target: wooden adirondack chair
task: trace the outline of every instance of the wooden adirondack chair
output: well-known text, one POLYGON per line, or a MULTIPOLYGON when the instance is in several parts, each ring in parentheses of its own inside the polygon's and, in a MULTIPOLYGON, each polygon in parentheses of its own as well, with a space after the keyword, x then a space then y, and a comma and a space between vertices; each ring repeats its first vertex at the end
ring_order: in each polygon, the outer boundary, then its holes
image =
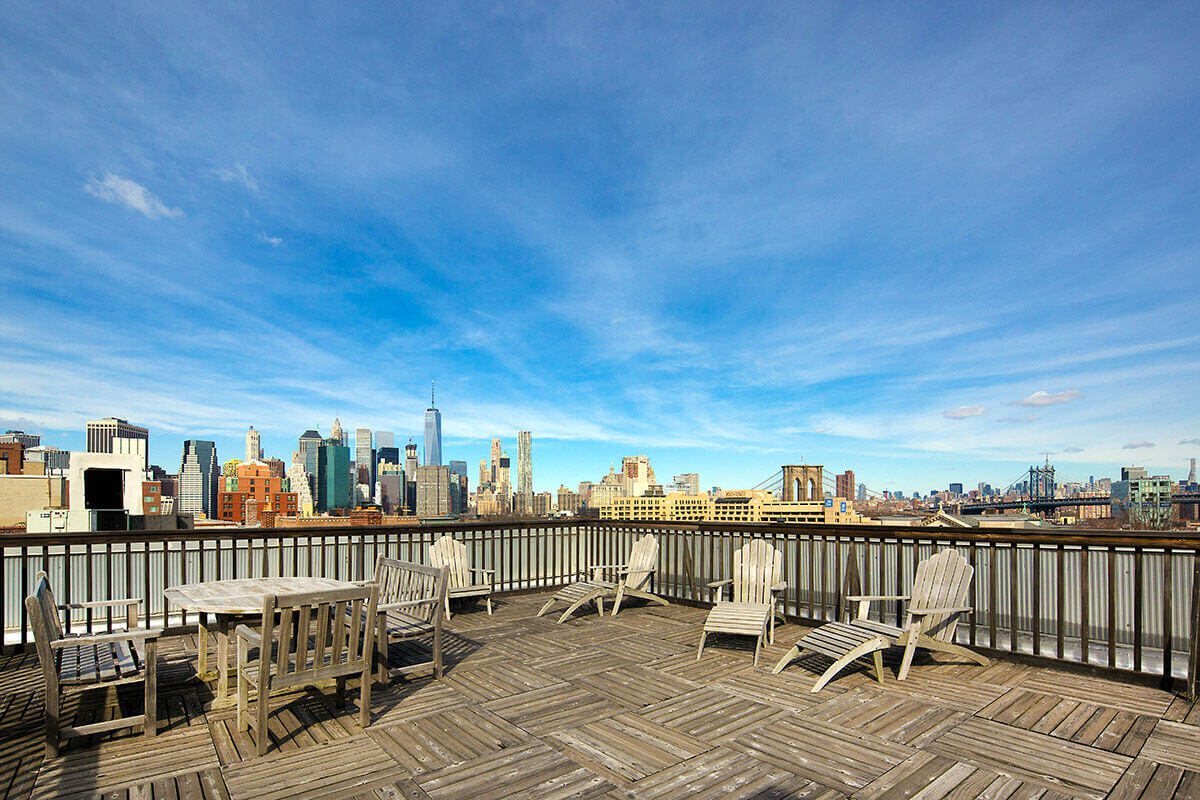
POLYGON ((157 729, 156 665, 158 632, 137 627, 139 599, 104 600, 64 605, 57 604, 45 572, 38 572, 34 594, 25 599, 26 610, 33 629, 37 653, 45 681, 45 748, 47 757, 57 757, 61 739, 87 735, 127 727, 143 727, 145 737, 154 737, 157 729), (136 682, 144 682, 144 714, 75 726, 62 727, 59 720, 62 697, 69 693, 78 693, 87 689, 136 682), (64 633, 58 611, 65 610, 122 606, 126 611, 126 629, 102 634, 73 635, 64 633))
POLYGON ((338 703, 345 706, 348 677, 360 677, 359 722, 365 728, 370 722, 371 675, 375 651, 373 637, 378 599, 378 585, 367 584, 351 588, 266 596, 264 600, 260 631, 243 624, 236 629, 237 691, 237 729, 250 731, 259 756, 266 753, 269 737, 268 731, 269 695, 272 689, 311 685, 329 679, 335 679, 338 703), (256 714, 251 717, 248 711, 250 687, 255 689, 256 714))
POLYGON ((492 603, 491 598, 494 588, 494 570, 470 567, 467 546, 448 534, 443 536, 429 548, 430 564, 436 568, 446 567, 449 571, 445 610, 446 619, 451 619, 450 600, 456 598, 485 597, 488 615, 492 615, 492 603))
POLYGON ((435 678, 441 678, 443 673, 442 648, 442 631, 449 569, 445 567, 440 568, 392 559, 380 555, 377 559, 375 582, 379 587, 379 604, 376 618, 379 680, 386 683, 394 675, 403 675, 432 666, 435 678), (393 667, 389 663, 389 643, 421 638, 432 636, 432 657, 430 661, 393 667))
POLYGON ((773 643, 777 600, 776 594, 787 588, 782 578, 782 553, 764 540, 757 539, 749 542, 733 554, 734 578, 709 583, 715 605, 706 619, 697 654, 697 661, 701 658, 707 637, 711 633, 732 633, 756 637, 754 665, 757 661, 765 637, 773 643), (724 600, 724 589, 728 585, 732 590, 731 600, 724 600))
POLYGON ((655 536, 647 533, 634 543, 627 565, 592 565, 583 574, 590 572, 592 577, 573 583, 556 593, 539 611, 537 616, 542 616, 556 604, 567 604, 567 608, 557 622, 562 623, 579 607, 589 602, 595 602, 599 614, 604 615, 604 598, 611 596, 614 600, 612 615, 616 615, 625 596, 637 597, 668 606, 668 601, 646 590, 656 570, 659 546, 655 536))
POLYGON ((772 672, 778 673, 806 649, 834 658, 834 662, 813 686, 812 692, 818 692, 841 670, 857 659, 873 654, 876 678, 882 682, 882 650, 894 645, 905 647, 898 675, 899 680, 906 679, 915 651, 918 647, 959 656, 986 667, 988 659, 954 642, 954 636, 959 620, 973 609, 965 605, 974 570, 956 549, 947 548, 918 564, 911 595, 848 595, 847 600, 858 604, 857 617, 849 622, 828 623, 807 634, 779 661, 772 672), (898 627, 867 618, 871 602, 908 600, 905 625, 898 627))

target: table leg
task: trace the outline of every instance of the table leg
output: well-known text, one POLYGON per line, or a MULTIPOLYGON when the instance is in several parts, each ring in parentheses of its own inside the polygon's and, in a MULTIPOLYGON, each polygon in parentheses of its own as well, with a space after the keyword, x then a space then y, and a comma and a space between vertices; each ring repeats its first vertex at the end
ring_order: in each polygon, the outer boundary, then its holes
POLYGON ((218 682, 215 702, 222 703, 228 699, 229 679, 229 616, 217 613, 217 647, 218 669, 218 682))
POLYGON ((208 672, 208 640, 209 636, 207 614, 200 612, 198 626, 198 675, 202 681, 211 679, 208 672))

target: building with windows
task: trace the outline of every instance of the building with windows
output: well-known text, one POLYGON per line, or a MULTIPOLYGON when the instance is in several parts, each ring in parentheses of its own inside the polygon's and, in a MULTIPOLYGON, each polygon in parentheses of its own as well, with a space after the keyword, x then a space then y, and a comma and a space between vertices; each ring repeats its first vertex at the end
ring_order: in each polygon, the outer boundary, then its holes
POLYGON ((86 422, 86 452, 95 453, 111 453, 126 452, 116 445, 115 439, 140 440, 146 442, 147 461, 144 466, 148 468, 148 429, 140 426, 130 424, 126 419, 112 417, 86 422))
POLYGON ((23 431, 9 429, 4 434, 0 434, 0 443, 18 443, 28 450, 40 446, 40 435, 34 434, 28 434, 23 431))
POLYGON ((219 473, 215 443, 207 440, 185 440, 183 447, 179 478, 177 510, 182 513, 190 513, 212 517, 216 515, 219 473))
POLYGON ((696 522, 706 521, 730 523, 814 523, 818 524, 859 523, 864 520, 855 512, 850 499, 838 497, 826 497, 819 500, 779 500, 767 491, 745 490, 728 490, 719 497, 707 495, 694 496, 672 493, 661 496, 621 497, 599 507, 600 519, 696 522))
POLYGON ((544 491, 534 495, 532 503, 532 513, 537 516, 548 516, 552 514, 554 501, 553 495, 549 491, 544 491))
POLYGON ((856 482, 855 473, 851 470, 847 470, 843 473, 835 476, 835 495, 838 497, 853 499, 856 495, 856 482))
POLYGON ((365 480, 361 482, 374 486, 376 471, 375 453, 372 438, 372 431, 368 428, 360 427, 355 429, 355 463, 359 470, 366 470, 365 480))
POLYGON ((673 479, 673 484, 666 489, 667 493, 673 493, 694 496, 699 495, 699 477, 697 473, 684 473, 686 474, 675 475, 673 479))
POLYGON ((557 511, 561 514, 576 514, 579 509, 579 495, 575 492, 569 489, 564 485, 560 485, 558 492, 558 502, 557 511))
POLYGON ((1166 475, 1149 476, 1143 467, 1126 467, 1121 470, 1121 480, 1111 484, 1111 512, 1113 517, 1132 524, 1155 528, 1164 528, 1170 525, 1173 515, 1171 479, 1166 475))
POLYGON ((327 512, 334 509, 347 509, 353 506, 353 486, 350 480, 350 449, 331 438, 318 448, 316 484, 317 488, 317 512, 327 512))
POLYGON ((417 468, 416 488, 417 496, 416 513, 419 518, 433 518, 450 516, 454 511, 451 494, 451 474, 448 467, 437 465, 422 465, 417 468))
POLYGON ((259 432, 251 425, 246 433, 245 452, 245 462, 262 460, 263 452, 261 445, 261 437, 259 432))
POLYGON ((533 491, 531 449, 532 435, 530 430, 518 430, 517 435, 517 442, 518 470, 516 491, 522 498, 522 505, 526 506, 526 512, 532 505, 532 495, 533 491))
POLYGON ((425 464, 429 466, 442 466, 441 428, 441 418, 440 411, 435 407, 432 385, 431 383, 431 406, 426 410, 424 420, 425 464))

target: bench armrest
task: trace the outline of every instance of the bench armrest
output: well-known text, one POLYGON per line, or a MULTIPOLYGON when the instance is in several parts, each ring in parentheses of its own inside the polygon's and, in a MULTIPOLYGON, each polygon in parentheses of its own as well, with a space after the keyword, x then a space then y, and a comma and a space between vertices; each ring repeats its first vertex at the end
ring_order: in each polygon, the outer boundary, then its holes
POLYGON ((65 610, 95 608, 128 606, 139 605, 143 602, 141 598, 126 598, 124 599, 100 600, 71 603, 58 605, 58 610, 65 610))
POLYGON ((161 635, 162 630, 134 629, 130 630, 100 634, 94 634, 74 636, 69 636, 50 643, 53 650, 80 645, 89 645, 132 640, 155 640, 161 635))
POLYGON ((245 640, 250 643, 256 645, 260 645, 262 638, 262 634, 243 624, 238 626, 235 631, 235 635, 238 640, 245 640))

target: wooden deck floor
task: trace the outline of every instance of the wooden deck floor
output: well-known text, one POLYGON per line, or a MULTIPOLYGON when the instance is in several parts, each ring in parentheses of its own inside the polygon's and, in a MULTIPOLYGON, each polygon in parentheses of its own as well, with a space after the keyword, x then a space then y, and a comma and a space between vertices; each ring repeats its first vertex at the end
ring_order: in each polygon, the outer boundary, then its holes
MULTIPOLYGON (((334 709, 331 696, 306 691, 278 697, 271 719, 272 749, 257 759, 247 738, 234 730, 232 710, 212 710, 210 687, 196 680, 194 637, 164 639, 159 681, 162 733, 154 740, 111 734, 75 744, 52 762, 42 762, 40 677, 33 656, 9 656, 0 666, 0 794, 7 798, 50 797, 408 798, 412 800, 554 798, 863 798, 1200 797, 1200 710, 1169 693, 1113 681, 1000 661, 987 668, 926 659, 903 682, 875 683, 864 671, 845 674, 817 696, 808 693, 821 664, 802 660, 775 677, 769 669, 805 629, 785 625, 756 668, 751 667, 752 644, 729 636, 712 641, 698 664, 694 653, 705 611, 688 607, 624 607, 617 618, 583 614, 562 625, 534 616, 541 596, 500 599, 494 616, 466 607, 451 621, 447 674, 442 681, 416 680, 373 692, 371 726, 359 728, 355 710, 334 709)), ((138 707, 136 694, 130 698, 98 694, 67 709, 80 722, 101 718, 123 699, 138 707)))

